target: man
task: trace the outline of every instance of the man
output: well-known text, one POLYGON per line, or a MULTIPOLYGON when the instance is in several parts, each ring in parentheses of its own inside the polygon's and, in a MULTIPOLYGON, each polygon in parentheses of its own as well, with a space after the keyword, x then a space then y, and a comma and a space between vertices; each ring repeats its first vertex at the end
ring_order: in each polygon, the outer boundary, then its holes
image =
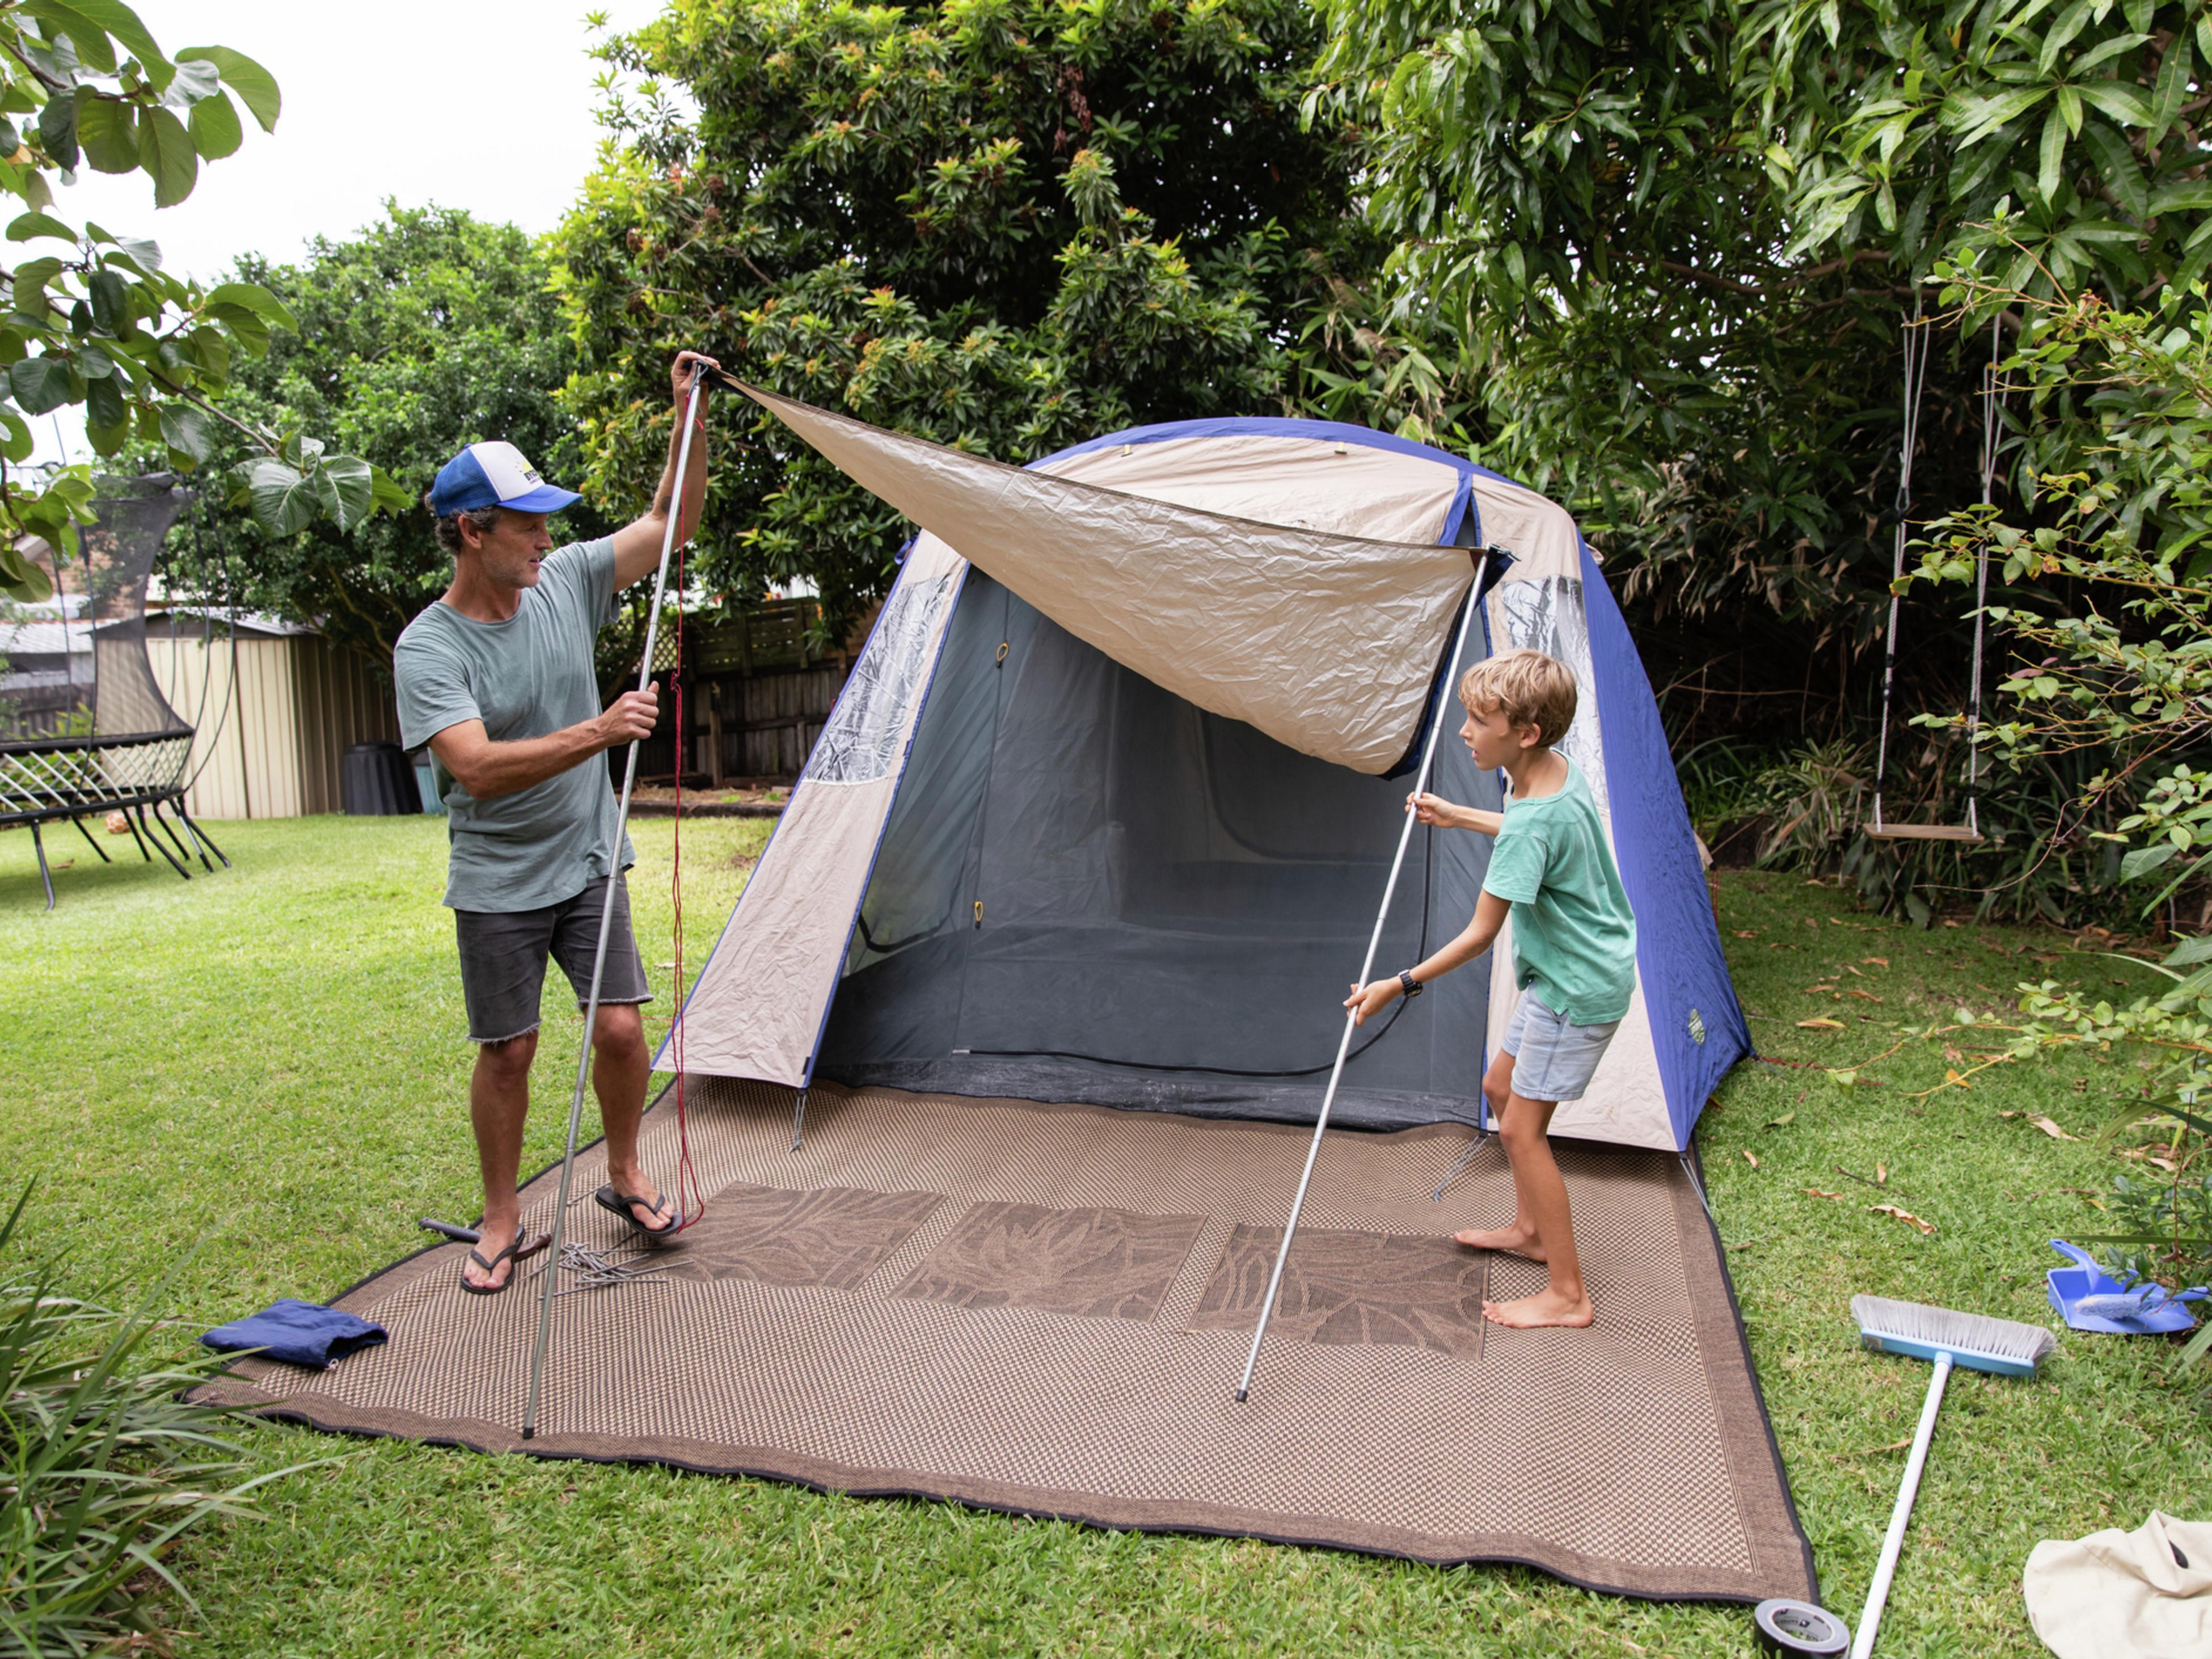
POLYGON ((651 511, 607 538, 554 549, 546 518, 580 497, 544 482, 511 444, 471 444, 441 470, 425 501, 454 567, 452 586, 404 630, 394 652, 403 743, 429 745, 449 820, 447 906, 454 910, 470 1037, 477 1045, 469 1100, 485 1195, 481 1242, 462 1269, 463 1288, 477 1295, 504 1291, 530 1247, 522 1241, 517 1180, 548 957, 558 962, 584 1008, 609 883, 616 887, 594 1041, 593 1080, 605 1130, 609 1183, 597 1197, 652 1244, 672 1238, 682 1220, 639 1164, 637 1139, 650 1064, 640 1006, 652 998, 631 931, 623 872, 635 859, 627 838, 609 866, 618 807, 602 754, 654 730, 658 691, 626 692, 601 711, 594 664, 596 635, 615 617, 619 591, 655 571, 672 510, 681 541, 696 523, 707 475, 703 430, 695 435, 678 507, 677 459, 694 364, 717 367, 712 359, 684 351, 672 370, 677 428, 651 511))

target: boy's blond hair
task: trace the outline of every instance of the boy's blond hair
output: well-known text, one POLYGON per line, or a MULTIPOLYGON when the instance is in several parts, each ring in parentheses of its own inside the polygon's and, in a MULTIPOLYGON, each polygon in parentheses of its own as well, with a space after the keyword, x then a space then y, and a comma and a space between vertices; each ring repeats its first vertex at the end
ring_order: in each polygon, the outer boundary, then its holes
POLYGON ((1514 726, 1535 726, 1540 747, 1553 747, 1565 735, 1577 708, 1577 687, 1571 670, 1559 659, 1534 649, 1518 649, 1492 657, 1468 670, 1459 686, 1460 701, 1473 713, 1484 715, 1501 710, 1514 726))

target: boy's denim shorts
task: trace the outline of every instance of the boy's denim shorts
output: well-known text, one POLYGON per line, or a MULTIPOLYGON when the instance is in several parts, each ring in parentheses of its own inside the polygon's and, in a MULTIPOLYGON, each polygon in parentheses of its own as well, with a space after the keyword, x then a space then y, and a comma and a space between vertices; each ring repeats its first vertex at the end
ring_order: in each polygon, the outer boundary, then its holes
POLYGON ((1545 1005, 1531 990, 1523 990, 1500 1046, 1501 1051, 1514 1056, 1512 1091, 1527 1100, 1555 1103, 1581 1100, 1620 1023, 1575 1025, 1545 1005))
MULTIPOLYGON (((508 1041, 538 1029, 542 988, 549 959, 558 963, 573 988, 580 1012, 588 996, 607 878, 592 879, 576 896, 556 905, 517 912, 455 911, 462 979, 471 1041, 481 1044, 508 1041)), ((653 1000, 633 937, 625 879, 618 876, 599 998, 602 1006, 640 1004, 653 1000)))

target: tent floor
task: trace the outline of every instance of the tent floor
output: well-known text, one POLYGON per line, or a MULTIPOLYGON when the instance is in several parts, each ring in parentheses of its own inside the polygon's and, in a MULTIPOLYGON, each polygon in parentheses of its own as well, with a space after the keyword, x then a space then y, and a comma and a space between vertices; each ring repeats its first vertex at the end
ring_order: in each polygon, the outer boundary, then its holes
MULTIPOLYGON (((863 1494, 908 1494, 1105 1525, 1247 1535, 1447 1563, 1510 1559, 1607 1591, 1665 1598, 1813 1597, 1812 1562, 1767 1424, 1714 1231, 1676 1161, 1662 1154, 1561 1143, 1598 1322, 1590 1330, 1506 1331, 1480 1319, 1480 1299, 1536 1289, 1541 1268, 1451 1246, 1450 1230, 1510 1220, 1513 1200, 1501 1154, 1486 1148, 1437 1204, 1429 1196, 1468 1139, 1459 1126, 1330 1136, 1249 1403, 1231 1396, 1310 1131, 1090 1107, 817 1087, 800 1152, 791 1152, 789 1091, 701 1078, 687 1085, 691 1149, 709 1204, 652 1279, 559 1297, 538 1436, 520 1438, 539 1279, 493 1299, 460 1293, 461 1245, 434 1246, 365 1281, 338 1304, 386 1324, 392 1340, 319 1374, 247 1360, 203 1395, 331 1429, 560 1457, 652 1462, 863 1494)), ((579 1242, 617 1248, 620 1225, 589 1201, 603 1167, 598 1147, 580 1157, 568 1225, 579 1242)), ((676 1115, 665 1096, 647 1119, 647 1158, 665 1184, 675 1164, 676 1115)), ((550 1224, 557 1169, 525 1188, 524 1213, 533 1228, 550 1224)))

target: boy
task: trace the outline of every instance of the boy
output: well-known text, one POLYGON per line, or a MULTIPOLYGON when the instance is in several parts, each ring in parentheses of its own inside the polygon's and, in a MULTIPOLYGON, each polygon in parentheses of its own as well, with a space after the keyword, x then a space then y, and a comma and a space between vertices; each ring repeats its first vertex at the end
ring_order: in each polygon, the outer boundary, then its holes
POLYGON ((1580 1100, 1630 1001, 1636 977, 1635 923, 1587 780, 1557 745, 1574 718, 1577 691, 1571 671, 1556 659, 1530 649, 1495 656, 1467 672, 1459 690, 1468 716, 1460 733, 1479 766, 1507 772, 1512 797, 1502 815, 1461 806, 1425 793, 1408 797, 1407 808, 1424 824, 1469 829, 1498 837, 1476 911, 1468 929, 1423 963, 1397 975, 1352 988, 1346 1005, 1362 1024, 1389 1003, 1488 951, 1510 910, 1515 977, 1522 996, 1482 1087, 1512 1170, 1517 1211, 1510 1227, 1458 1232, 1457 1243, 1519 1255, 1548 1266, 1547 1290, 1523 1299, 1484 1303, 1484 1316, 1502 1326, 1586 1326, 1595 1318, 1576 1251, 1567 1193, 1547 1142, 1548 1123, 1559 1102, 1580 1100))

